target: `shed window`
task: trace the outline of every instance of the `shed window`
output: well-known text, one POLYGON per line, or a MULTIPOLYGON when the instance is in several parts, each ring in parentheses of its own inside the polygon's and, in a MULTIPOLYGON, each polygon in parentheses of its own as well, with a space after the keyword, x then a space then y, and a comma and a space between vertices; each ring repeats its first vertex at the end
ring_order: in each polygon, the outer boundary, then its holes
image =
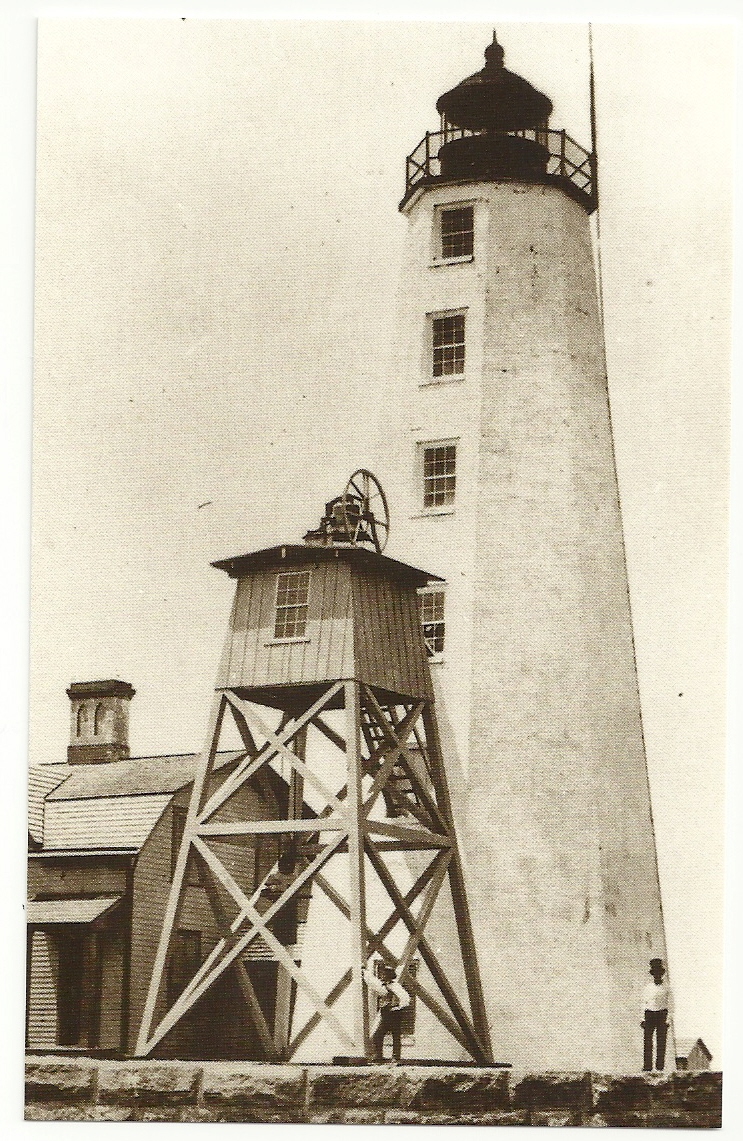
POLYGON ((96 736, 100 735, 103 727, 104 709, 103 704, 99 703, 95 705, 94 720, 94 735, 96 736))
POLYGON ((460 206, 448 209, 442 209, 440 215, 441 258, 446 260, 473 256, 474 242, 474 210, 472 206, 460 206))
POLYGON ((450 506, 454 503, 456 483, 456 443, 429 445, 423 448, 423 509, 432 509, 450 506))
POLYGON ((306 632, 310 576, 310 571, 280 573, 277 578, 276 613, 274 637, 278 639, 303 638, 306 632))
POLYGON ((419 605, 421 622, 427 653, 431 658, 443 653, 445 636, 445 625, 444 608, 445 592, 441 590, 423 590, 419 596, 419 605))
POLYGON ((455 313, 433 318, 432 329, 433 376, 437 377, 463 374, 465 363, 465 313, 455 313))

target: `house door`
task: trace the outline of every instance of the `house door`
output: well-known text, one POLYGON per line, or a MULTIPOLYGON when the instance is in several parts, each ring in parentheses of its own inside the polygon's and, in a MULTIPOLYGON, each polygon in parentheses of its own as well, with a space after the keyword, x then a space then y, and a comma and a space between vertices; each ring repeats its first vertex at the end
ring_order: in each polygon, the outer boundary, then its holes
POLYGON ((77 1046, 84 1045, 83 1009, 84 1005, 84 987, 85 931, 72 930, 58 935, 58 1044, 65 1046, 77 1046))

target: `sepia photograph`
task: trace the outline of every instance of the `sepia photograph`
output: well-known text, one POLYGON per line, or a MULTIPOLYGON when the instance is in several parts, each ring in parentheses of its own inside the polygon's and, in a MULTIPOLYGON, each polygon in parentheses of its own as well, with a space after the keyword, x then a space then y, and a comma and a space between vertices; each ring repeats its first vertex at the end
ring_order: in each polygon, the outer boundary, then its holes
POLYGON ((724 23, 515 22, 493 10, 486 21, 42 14, 37 25, 25 1058, 26 1120, 719 1128, 722 1120, 724 856, 736 28, 724 23))

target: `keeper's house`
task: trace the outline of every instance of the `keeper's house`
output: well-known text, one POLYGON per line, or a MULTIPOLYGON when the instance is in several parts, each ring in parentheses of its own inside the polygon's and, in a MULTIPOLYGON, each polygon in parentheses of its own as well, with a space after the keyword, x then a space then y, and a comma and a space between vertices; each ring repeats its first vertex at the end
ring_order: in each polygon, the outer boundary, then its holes
MULTIPOLYGON (((71 736, 67 762, 32 768, 29 780, 28 956, 26 1046, 29 1051, 129 1054, 133 1049, 149 983, 198 758, 194 755, 129 758, 128 713, 133 688, 122 681, 74 683, 67 692, 71 702, 71 736)), ((161 1044, 158 1056, 251 1058, 255 1052, 249 1021, 241 1017, 243 1006, 236 980, 229 970, 161 1044)), ((218 933, 196 861, 187 870, 188 890, 181 909, 161 1002, 171 1004, 217 941, 218 933)), ((237 813, 264 820, 286 815, 287 784, 266 765, 244 789, 237 813)), ((259 884, 268 876, 277 859, 276 839, 268 836, 230 849, 235 871, 259 884)), ((258 939, 247 966, 261 1005, 274 1001, 276 964, 258 939)), ((238 753, 224 753, 220 758, 220 777, 237 761, 238 753)), ((263 1010, 270 1026, 275 1012, 263 1010)))

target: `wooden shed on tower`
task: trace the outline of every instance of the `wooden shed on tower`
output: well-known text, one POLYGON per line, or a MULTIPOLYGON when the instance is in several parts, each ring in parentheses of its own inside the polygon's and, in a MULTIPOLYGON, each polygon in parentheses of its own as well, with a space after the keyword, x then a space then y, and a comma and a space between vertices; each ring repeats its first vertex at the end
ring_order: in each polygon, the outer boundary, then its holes
POLYGON ((139 1055, 150 1054, 226 970, 236 967, 247 1013, 265 1057, 325 1061, 337 1057, 368 1058, 375 1001, 364 976, 370 961, 393 967, 430 1026, 414 1048, 425 1056, 491 1060, 491 1050, 457 843, 439 740, 416 591, 432 576, 381 554, 388 529, 385 497, 371 473, 359 471, 301 545, 283 545, 214 563, 236 580, 236 592, 204 750, 194 787, 137 1046, 139 1055), (172 1004, 163 994, 172 934, 177 929, 187 866, 197 860, 222 937, 172 1004), (289 789, 284 819, 247 819, 233 808, 238 792, 266 765, 281 773, 289 789), (248 890, 241 881, 239 851, 270 835, 277 841, 277 860, 262 882, 248 890), (274 995, 257 995, 245 959, 258 943, 277 965, 274 995), (214 759, 229 719, 235 724, 244 753, 225 777, 214 771, 214 759), (306 920, 303 940, 296 939, 299 910, 306 920), (452 969, 451 941, 458 947, 458 963, 452 969), (326 953, 332 932, 333 955, 326 953))

